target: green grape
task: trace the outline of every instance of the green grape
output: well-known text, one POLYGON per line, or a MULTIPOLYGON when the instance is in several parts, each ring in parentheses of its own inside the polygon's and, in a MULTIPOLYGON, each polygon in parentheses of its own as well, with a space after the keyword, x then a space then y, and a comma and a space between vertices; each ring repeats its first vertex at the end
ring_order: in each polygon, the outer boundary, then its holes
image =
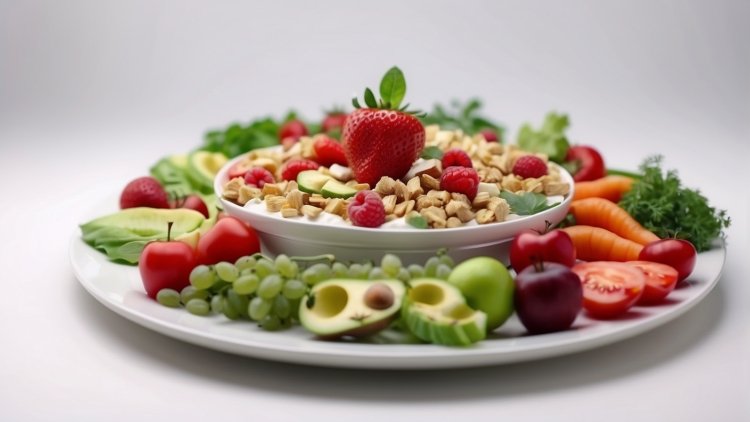
POLYGON ((260 282, 258 277, 254 274, 247 275, 242 275, 232 284, 232 288, 238 293, 242 295, 249 295, 255 292, 258 287, 260 282))
POLYGON ((424 269, 424 275, 427 277, 435 277, 437 273, 437 269, 440 264, 440 259, 435 256, 429 258, 425 264, 424 269))
POLYGON ((443 264, 439 264, 437 268, 435 276, 440 279, 447 280, 447 279, 450 275, 452 270, 448 265, 443 264))
POLYGON ((282 295, 277 295, 273 301, 272 313, 281 318, 289 318, 291 311, 290 304, 289 300, 282 295))
POLYGON ((396 277, 397 279, 401 281, 406 282, 410 281, 411 277, 410 273, 407 269, 402 267, 396 277))
POLYGON ((352 278, 359 279, 367 279, 369 273, 372 268, 372 263, 361 264, 355 263, 349 267, 348 276, 352 278))
POLYGON ((297 276, 299 270, 298 265, 294 262, 286 255, 281 254, 276 257, 275 262, 275 266, 279 274, 288 279, 293 278, 297 276))
POLYGON ((285 282, 282 291, 283 296, 289 299, 298 299, 302 297, 306 294, 307 290, 307 286, 302 282, 296 279, 292 279, 285 282))
POLYGON ((333 273, 331 268, 327 264, 321 263, 317 263, 304 270, 302 274, 302 280, 309 285, 314 285, 322 281, 324 281, 333 277, 333 273))
POLYGON ((210 307, 211 305, 211 310, 216 313, 223 313, 222 307, 224 298, 220 295, 215 295, 211 298, 210 307))
POLYGON ((271 310, 273 305, 272 301, 263 299, 259 297, 255 297, 249 302, 248 311, 249 317, 254 320, 259 321, 269 314, 271 310))
POLYGON ((252 256, 245 256, 239 258, 235 263, 235 265, 241 273, 247 270, 251 270, 255 267, 257 260, 252 256))
POLYGON ((271 274, 264 278, 261 282, 257 290, 257 295, 262 298, 267 299, 271 299, 280 293, 283 287, 283 280, 280 275, 275 274, 271 274))
POLYGON ((227 301, 231 306, 241 316, 246 316, 249 300, 247 296, 241 295, 231 288, 226 291, 226 295, 227 301))
POLYGON ((270 261, 266 259, 261 259, 256 263, 255 270, 256 273, 259 278, 262 279, 269 275, 276 273, 275 265, 270 261))
POLYGON ((267 331, 276 331, 282 328, 282 324, 281 320, 278 316, 272 315, 267 315, 260 321, 259 326, 263 329, 267 331))
POLYGON ((385 254, 382 259, 381 264, 382 269, 385 274, 390 278, 395 278, 402 266, 402 263, 399 257, 393 254, 385 254))
POLYGON ((217 281, 215 272, 213 271, 211 267, 204 265, 199 265, 194 268, 191 272, 189 278, 190 283, 196 288, 201 290, 205 290, 210 288, 217 281))
POLYGON ((210 305, 206 300, 197 298, 193 298, 187 302, 186 307, 187 311, 195 315, 201 316, 205 316, 209 314, 210 310, 210 305))
POLYGON ((386 278, 390 278, 385 273, 381 267, 375 267, 369 272, 368 279, 373 280, 377 280, 386 278))
POLYGON ((408 267, 408 271, 412 279, 424 277, 424 271, 423 267, 417 264, 410 264, 408 267))
POLYGON ((228 262, 218 262, 214 267, 217 274, 220 279, 227 282, 232 282, 236 280, 239 275, 239 271, 236 266, 228 262))
POLYGON ((180 306, 180 294, 174 289, 165 288, 158 291, 156 298, 157 302, 164 306, 175 308, 180 306))
POLYGON ((348 267, 344 264, 340 262, 334 262, 331 268, 331 269, 333 273, 333 277, 338 278, 343 278, 348 276, 348 271, 349 271, 348 267))
POLYGON ((181 290, 180 294, 181 302, 186 305, 192 298, 207 299, 209 296, 209 292, 205 290, 200 290, 191 285, 189 285, 181 290))
POLYGON ((291 322, 292 319, 298 320, 299 318, 299 311, 301 300, 302 299, 291 299, 290 302, 290 307, 291 311, 289 321, 291 322))
POLYGON ((451 268, 455 267, 455 263, 454 261, 448 254, 444 253, 439 255, 439 259, 441 263, 451 268))
POLYGON ((227 297, 222 297, 222 304, 221 306, 222 312, 225 316, 227 318, 231 320, 235 320, 239 318, 240 314, 239 310, 235 308, 227 297))

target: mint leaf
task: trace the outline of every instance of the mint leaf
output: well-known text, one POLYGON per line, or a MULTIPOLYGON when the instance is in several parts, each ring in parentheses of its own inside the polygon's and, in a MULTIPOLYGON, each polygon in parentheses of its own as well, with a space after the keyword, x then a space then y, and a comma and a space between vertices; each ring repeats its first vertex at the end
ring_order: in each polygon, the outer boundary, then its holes
POLYGON ((422 216, 418 214, 414 214, 412 215, 407 217, 406 220, 407 223, 412 226, 419 229, 426 229, 428 228, 428 224, 426 219, 422 216))
POLYGON ((383 101, 389 104, 391 109, 398 109, 405 95, 406 89, 406 85, 405 78, 402 72, 398 67, 395 66, 387 71, 382 80, 380 86, 380 94, 383 101))
POLYGON ((449 107, 444 106, 440 104, 436 104, 431 112, 425 117, 421 119, 424 125, 438 124, 443 130, 454 130, 459 129, 463 130, 466 134, 473 135, 484 130, 490 130, 498 134, 501 139, 504 130, 501 125, 480 114, 482 103, 478 98, 471 98, 464 105, 457 101, 452 101, 449 107))
POLYGON ((424 148, 420 156, 421 158, 426 159, 436 159, 441 160, 443 156, 443 152, 439 147, 433 146, 429 146, 425 148, 424 148))
POLYGON ((551 112, 546 115, 545 120, 541 127, 538 131, 533 129, 530 124, 525 124, 520 130, 518 136, 518 145, 524 150, 531 152, 546 154, 550 160, 560 163, 564 161, 569 146, 569 142, 564 133, 569 125, 568 115, 551 112))
POLYGON ((547 204, 547 197, 541 194, 530 192, 519 194, 515 194, 508 191, 501 191, 499 196, 508 202, 511 212, 520 215, 533 215, 558 205, 560 203, 547 204))

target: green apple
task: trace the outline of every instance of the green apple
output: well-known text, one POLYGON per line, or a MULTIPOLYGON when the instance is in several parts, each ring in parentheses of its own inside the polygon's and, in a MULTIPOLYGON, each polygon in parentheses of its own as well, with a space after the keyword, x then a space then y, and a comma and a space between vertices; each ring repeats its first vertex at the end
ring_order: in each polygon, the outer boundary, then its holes
POLYGON ((506 267, 498 260, 488 257, 475 257, 461 263, 455 267, 448 278, 448 282, 457 287, 466 299, 468 305, 474 309, 484 312, 487 316, 487 329, 489 333, 500 326, 509 318, 513 311, 514 282, 506 267))

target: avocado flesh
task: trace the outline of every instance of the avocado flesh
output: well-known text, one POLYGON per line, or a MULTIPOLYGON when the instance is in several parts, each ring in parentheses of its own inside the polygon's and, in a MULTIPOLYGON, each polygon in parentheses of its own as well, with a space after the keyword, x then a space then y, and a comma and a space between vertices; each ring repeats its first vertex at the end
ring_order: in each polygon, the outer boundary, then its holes
POLYGON ((211 193, 213 190, 213 182, 216 175, 221 168, 225 165, 228 160, 224 154, 205 151, 195 151, 188 156, 186 173, 196 188, 203 193, 211 193))
POLYGON ((388 327, 391 321, 397 317, 402 306, 402 301, 406 290, 402 282, 395 280, 373 280, 331 279, 315 285, 311 290, 310 294, 301 301, 299 312, 300 323, 309 331, 321 337, 333 339, 345 336, 361 337, 369 335, 388 327), (394 293, 394 300, 392 305, 385 309, 372 309, 365 302, 365 294, 369 288, 378 283, 382 283, 389 287, 394 293))
POLYGON ((297 182, 299 190, 309 193, 320 193, 326 183, 335 179, 330 176, 322 173, 316 170, 304 170, 297 175, 297 182))
POLYGON ((471 309, 458 289, 452 285, 442 280, 424 278, 410 281, 410 288, 403 302, 402 317, 405 324, 414 335, 427 342, 451 346, 466 346, 477 342, 486 338, 486 329, 487 317, 485 313, 471 309))
POLYGON ((322 196, 328 198, 341 198, 345 199, 355 195, 357 192, 357 190, 338 181, 339 180, 331 179, 326 182, 321 189, 322 196))

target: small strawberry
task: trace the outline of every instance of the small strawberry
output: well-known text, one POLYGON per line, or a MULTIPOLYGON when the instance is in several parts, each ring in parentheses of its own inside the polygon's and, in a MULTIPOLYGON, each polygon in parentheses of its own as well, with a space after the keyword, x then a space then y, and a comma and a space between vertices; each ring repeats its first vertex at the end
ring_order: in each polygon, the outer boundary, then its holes
POLYGON ((254 167, 245 173, 244 178, 246 184, 254 186, 262 189, 265 183, 274 183, 275 181, 272 173, 266 169, 262 167, 254 167))
POLYGON ((321 123, 321 133, 331 134, 332 133, 340 133, 344 125, 346 119, 348 115, 344 112, 337 109, 335 109, 327 113, 325 117, 321 123))
POLYGON ((441 162, 443 169, 451 166, 473 167, 472 161, 468 154, 464 151, 458 148, 452 148, 445 152, 442 158, 441 162))
POLYGON ((523 178, 538 178, 548 174, 547 166, 541 158, 533 155, 525 155, 518 159, 513 166, 512 173, 523 178))
POLYGON ((301 120, 293 119, 288 121, 281 126, 279 130, 279 140, 282 141, 287 138, 291 138, 296 142, 300 137, 308 135, 308 130, 305 124, 301 120))
POLYGON ((467 196, 469 200, 473 200, 477 194, 479 183, 479 179, 478 174, 475 169, 466 167, 452 166, 445 169, 444 170, 441 176, 439 189, 454 193, 461 193, 467 196))
POLYGON ((499 136, 497 132, 491 129, 485 129, 480 131, 480 134, 484 137, 487 142, 500 142, 499 136))
POLYGON ((140 207, 163 208, 169 208, 170 206, 167 193, 160 183, 154 177, 142 177, 134 180, 127 184, 121 194, 120 201, 120 205, 121 209, 140 207))
POLYGON ((316 139, 313 145, 316 157, 316 161, 322 166, 329 167, 334 164, 338 164, 344 166, 348 166, 343 146, 336 140, 324 135, 322 135, 316 139))
POLYGON ((399 180, 407 173, 423 149, 425 142, 425 129, 414 113, 406 111, 406 106, 399 108, 406 91, 405 79, 400 69, 392 67, 381 80, 380 89, 381 100, 377 101, 372 91, 367 87, 364 97, 367 108, 361 108, 357 98, 353 99, 353 104, 356 110, 349 115, 344 125, 342 137, 346 157, 357 181, 374 186, 385 175, 399 180))
POLYGON ((287 180, 288 181, 297 179, 297 175, 302 171, 307 170, 315 170, 319 168, 319 164, 315 161, 303 159, 292 159, 287 162, 282 169, 281 175, 283 180, 287 180))
POLYGON ((375 228, 381 226, 385 221, 385 213, 383 201, 378 194, 372 191, 364 190, 357 193, 348 205, 347 210, 349 218, 355 226, 375 228))

